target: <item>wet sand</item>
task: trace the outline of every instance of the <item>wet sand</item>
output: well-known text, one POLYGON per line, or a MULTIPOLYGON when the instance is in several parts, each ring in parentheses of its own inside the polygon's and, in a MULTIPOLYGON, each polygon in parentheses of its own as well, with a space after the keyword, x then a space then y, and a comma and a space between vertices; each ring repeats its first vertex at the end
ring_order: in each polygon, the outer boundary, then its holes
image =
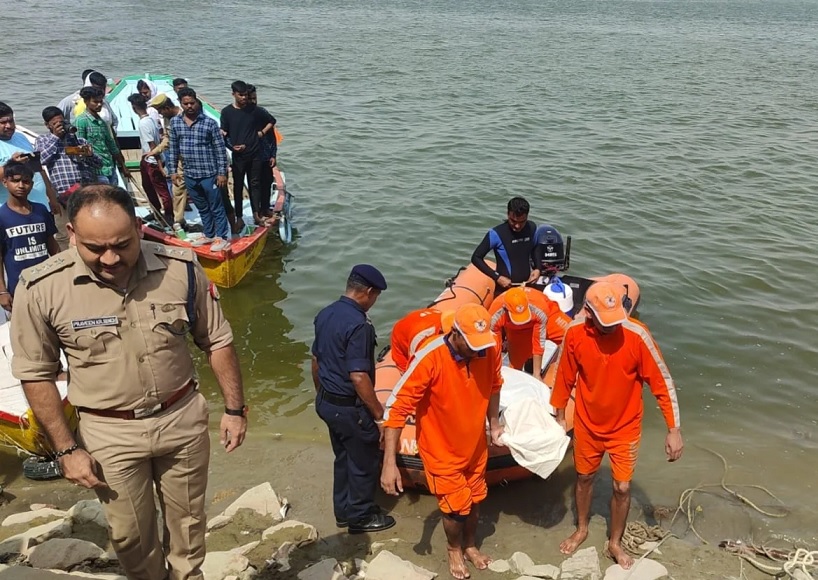
MULTIPOLYGON (((267 573, 266 578, 296 578, 296 573, 311 563, 330 556, 342 561, 370 557, 373 542, 383 542, 385 549, 447 578, 445 540, 435 499, 425 494, 406 492, 399 499, 379 495, 378 502, 398 520, 397 526, 382 533, 351 536, 335 527, 331 503, 332 450, 321 435, 296 439, 255 430, 242 448, 229 455, 222 452, 214 435, 208 495, 208 517, 217 515, 242 493, 257 484, 269 481, 278 494, 287 498, 291 505, 287 518, 315 525, 320 535, 318 542, 299 551, 290 559, 292 571, 284 573, 267 573)), ((515 551, 524 551, 538 563, 560 564, 564 557, 558 551, 559 542, 573 530, 570 494, 573 481, 571 460, 567 457, 560 468, 546 481, 537 478, 492 489, 482 507, 478 536, 482 542, 482 549, 496 559, 507 558, 515 551)), ((740 566, 738 558, 715 547, 672 538, 666 541, 652 557, 665 565, 674 579, 721 579, 739 576, 740 566)), ((92 493, 61 480, 50 482, 33 482, 25 479, 19 471, 7 473, 5 497, 11 501, 0 508, 0 520, 11 513, 26 511, 30 503, 49 503, 65 510, 80 499, 93 498, 92 493)), ((211 533, 208 538, 208 550, 225 550, 249 543, 258 532, 271 524, 267 521, 247 519, 211 533)), ((601 554, 606 535, 610 479, 604 467, 596 484, 591 533, 584 546, 595 546, 601 554)), ((715 501, 704 507, 701 521, 711 532, 713 524, 735 535, 747 522, 726 518, 715 501)), ((663 506, 644 505, 638 496, 634 498, 630 518, 657 524, 654 515, 664 516, 663 506)), ((252 564, 261 568, 276 548, 268 541, 248 555, 252 564)), ((482 578, 509 578, 517 576, 486 571, 473 576, 482 578)), ((744 565, 748 578, 766 578, 744 565)), ((1 457, 4 470, 16 463, 8 457, 1 457)), ((11 534, 12 529, 0 528, 0 540, 11 534)), ((602 573, 611 561, 602 559, 602 573)))

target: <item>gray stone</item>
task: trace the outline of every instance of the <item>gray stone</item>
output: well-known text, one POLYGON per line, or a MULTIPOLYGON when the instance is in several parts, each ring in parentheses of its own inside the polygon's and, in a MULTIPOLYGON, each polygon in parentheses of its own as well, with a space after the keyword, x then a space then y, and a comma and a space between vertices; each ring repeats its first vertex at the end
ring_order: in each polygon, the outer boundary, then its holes
POLYGON ((668 571, 665 566, 654 560, 645 558, 636 561, 631 569, 626 570, 617 564, 611 566, 606 570, 604 580, 656 580, 668 576, 668 571))
POLYGON ((268 482, 250 489, 244 493, 225 510, 222 515, 230 517, 234 516, 239 509, 249 509, 263 516, 270 516, 279 521, 283 519, 281 512, 283 502, 276 493, 269 482, 268 482))
POLYGON ((11 526, 19 524, 24 524, 40 518, 57 519, 61 519, 65 518, 67 514, 65 511, 48 508, 42 508, 37 510, 12 514, 5 518, 2 523, 2 526, 11 526))
POLYGON ((545 578, 555 580, 560 577, 560 568, 556 566, 548 564, 543 564, 537 565, 530 566, 523 571, 524 574, 539 578, 545 578))
POLYGON ((60 519, 32 528, 23 533, 12 536, 0 543, 0 555, 7 554, 28 554, 30 548, 53 538, 66 538, 70 536, 72 529, 70 521, 64 519, 60 519))
POLYGON ((526 569, 527 569, 535 565, 532 559, 524 552, 514 552, 508 561, 511 571, 518 574, 526 574, 526 569))
POLYGON ((598 580, 601 576, 600 565, 598 553, 596 547, 590 547, 578 551, 572 556, 563 562, 561 566, 561 580, 598 580))
POLYGON ((369 564, 367 568, 366 575, 366 580, 431 580, 437 576, 437 574, 413 564, 400 558, 392 553, 384 550, 379 553, 369 564))
POLYGON ((231 551, 208 552, 201 568, 205 580, 223 580, 225 576, 234 575, 241 575, 250 565, 249 561, 244 555, 231 551))
POLYGON ((42 569, 54 569, 67 570, 83 561, 98 559, 105 553, 100 547, 93 543, 82 540, 70 538, 54 538, 32 548, 28 555, 28 562, 32 567, 42 569))
POLYGON ((335 558, 329 558, 321 561, 296 574, 299 580, 349 580, 342 572, 341 567, 335 558))
POLYGON ((494 560, 489 564, 488 569, 494 572, 501 573, 509 572, 511 570, 511 566, 507 560, 494 560))
POLYGON ((287 531, 288 535, 294 535, 297 537, 290 539, 300 547, 315 541, 318 537, 318 532, 314 526, 293 520, 289 520, 273 526, 265 530, 262 534, 262 541, 267 539, 279 532, 287 531))
POLYGON ((102 505, 99 500, 81 500, 69 509, 68 515, 74 523, 80 524, 93 523, 105 529, 109 528, 102 505))
POLYGON ((541 579, 531 576, 525 575, 517 578, 516 580, 539 580, 541 579))

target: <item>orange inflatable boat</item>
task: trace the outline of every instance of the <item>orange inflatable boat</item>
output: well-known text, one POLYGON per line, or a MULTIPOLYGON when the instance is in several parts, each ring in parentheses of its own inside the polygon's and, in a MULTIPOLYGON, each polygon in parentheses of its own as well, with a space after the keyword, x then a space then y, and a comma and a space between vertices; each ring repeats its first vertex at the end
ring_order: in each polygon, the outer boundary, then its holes
MULTIPOLYGON (((438 306, 444 310, 454 310, 466 303, 478 303, 488 308, 494 298, 495 282, 470 264, 446 283, 446 288, 430 306, 438 306)), ((397 460, 405 488, 427 488, 423 464, 418 452, 415 431, 414 419, 410 418, 402 431, 397 460)), ((567 275, 559 276, 563 284, 570 289, 566 291, 573 297, 574 312, 580 312, 585 293, 594 282, 604 280, 621 284, 627 289, 626 307, 632 312, 636 309, 639 298, 639 289, 634 280, 623 274, 613 274, 590 279, 567 275)), ((515 462, 508 448, 489 446, 489 455, 487 467, 487 485, 495 485, 530 477, 532 473, 515 462)), ((376 368, 376 395, 384 405, 401 376, 388 351, 380 356, 376 368)), ((554 382, 556 365, 550 364, 542 388, 548 391, 554 382)), ((573 396, 566 410, 566 416, 569 432, 573 429, 573 396)))

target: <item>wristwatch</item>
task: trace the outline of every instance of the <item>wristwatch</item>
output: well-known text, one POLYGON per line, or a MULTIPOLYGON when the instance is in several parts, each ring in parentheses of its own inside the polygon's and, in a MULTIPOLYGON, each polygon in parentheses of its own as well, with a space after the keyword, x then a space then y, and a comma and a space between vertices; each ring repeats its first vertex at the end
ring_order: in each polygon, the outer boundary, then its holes
POLYGON ((247 417, 249 409, 248 405, 245 405, 239 409, 231 409, 225 406, 225 414, 233 416, 247 417))

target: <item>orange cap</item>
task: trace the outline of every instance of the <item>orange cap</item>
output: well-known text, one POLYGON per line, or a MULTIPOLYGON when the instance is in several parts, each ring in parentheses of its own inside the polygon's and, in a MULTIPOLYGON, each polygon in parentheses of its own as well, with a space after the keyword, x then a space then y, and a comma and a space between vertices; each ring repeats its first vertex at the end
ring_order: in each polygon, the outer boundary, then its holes
POLYGON ((446 310, 441 313, 441 328, 444 333, 449 333, 453 327, 455 314, 455 310, 446 310))
POLYGON ((591 310, 601 325, 605 327, 615 326, 624 322, 627 318, 627 314, 623 305, 622 301, 624 294, 624 288, 619 285, 613 284, 609 282, 595 282, 588 290, 585 297, 586 304, 591 310))
POLYGON ((524 287, 515 287, 504 293, 504 303, 508 311, 512 323, 516 325, 522 325, 528 323, 531 319, 531 313, 529 307, 529 303, 524 287))
POLYGON ((454 315, 453 327, 461 333, 470 349, 474 351, 480 351, 495 345, 495 338, 490 329, 490 319, 488 311, 481 305, 475 304, 466 304, 458 308, 454 315))

